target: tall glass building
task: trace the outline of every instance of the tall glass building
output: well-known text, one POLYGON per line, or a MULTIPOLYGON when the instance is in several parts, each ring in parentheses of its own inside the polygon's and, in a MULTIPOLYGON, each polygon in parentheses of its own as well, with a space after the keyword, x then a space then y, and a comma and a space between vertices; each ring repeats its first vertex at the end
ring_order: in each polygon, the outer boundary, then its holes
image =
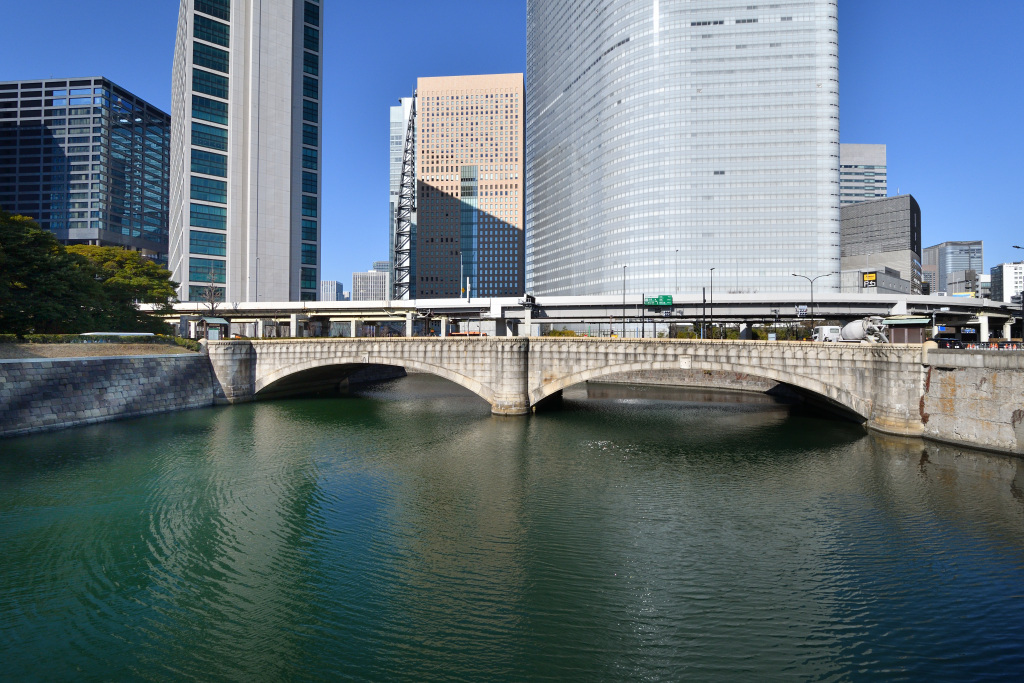
POLYGON ((807 292, 807 281, 792 275, 837 274, 817 280, 819 290, 839 291, 840 250, 838 43, 837 0, 781 0, 755 5, 715 0, 601 0, 583 4, 572 0, 527 0, 527 292, 549 295, 583 295, 621 292, 624 286, 630 293, 698 295, 714 274, 714 293, 750 294, 807 292))
POLYGON ((242 302, 316 300, 320 273, 322 8, 320 0, 181 0, 174 59, 172 93, 170 266, 181 286, 181 300, 204 300, 213 292, 217 299, 242 302))
POLYGON ((87 244, 124 247, 161 262, 167 262, 170 118, 166 113, 103 77, 0 82, 0 209, 31 217, 65 244, 87 244))

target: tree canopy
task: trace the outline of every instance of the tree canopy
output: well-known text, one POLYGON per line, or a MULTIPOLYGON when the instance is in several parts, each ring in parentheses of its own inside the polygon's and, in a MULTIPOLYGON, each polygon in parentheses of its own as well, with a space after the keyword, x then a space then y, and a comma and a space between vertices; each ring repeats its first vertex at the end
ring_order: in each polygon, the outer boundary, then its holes
POLYGON ((171 273, 155 262, 146 260, 137 253, 116 247, 62 246, 50 232, 42 229, 29 218, 12 215, 0 209, 0 333, 78 333, 88 331, 164 331, 164 325, 159 319, 139 312, 134 304, 141 302, 167 305, 174 298, 176 284, 170 280, 171 273))

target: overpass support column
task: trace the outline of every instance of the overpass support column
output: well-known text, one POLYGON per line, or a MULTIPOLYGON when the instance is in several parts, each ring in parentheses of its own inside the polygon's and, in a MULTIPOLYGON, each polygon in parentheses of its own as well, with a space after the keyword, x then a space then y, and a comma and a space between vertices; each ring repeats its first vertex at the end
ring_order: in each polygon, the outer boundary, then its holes
POLYGON ((406 313, 406 326, 405 337, 413 337, 413 313, 410 311, 406 313))
POLYGON ((985 343, 989 342, 990 336, 989 321, 988 316, 982 315, 979 318, 979 338, 980 342, 985 343))
POLYGON ((1003 323, 1002 334, 1002 338, 1005 340, 1009 340, 1011 337, 1011 328, 1010 319, 1008 319, 1003 323))
POLYGON ((358 337, 358 329, 361 323, 361 320, 352 320, 350 330, 350 337, 354 338, 358 337))
POLYGON ((440 336, 443 338, 447 336, 447 333, 449 324, 449 320, 448 316, 440 316, 441 323, 441 327, 440 336))
POLYGON ((532 306, 525 306, 525 334, 522 336, 531 337, 532 335, 532 306))

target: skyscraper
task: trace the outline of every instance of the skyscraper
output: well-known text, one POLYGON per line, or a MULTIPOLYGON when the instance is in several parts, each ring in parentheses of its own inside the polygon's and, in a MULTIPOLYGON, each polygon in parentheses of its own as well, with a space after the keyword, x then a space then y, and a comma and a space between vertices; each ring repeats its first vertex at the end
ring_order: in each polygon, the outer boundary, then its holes
POLYGON ((88 244, 124 247, 166 264, 168 248, 168 213, 170 118, 166 113, 103 77, 0 82, 0 207, 9 212, 30 216, 65 244, 88 244))
POLYGON ((962 270, 973 270, 979 273, 983 271, 983 241, 948 241, 926 248, 923 255, 924 265, 935 265, 936 283, 936 288, 930 293, 949 292, 949 275, 955 271, 962 270))
MULTIPOLYGON (((838 29, 836 0, 778 0, 770 4, 742 5, 722 0, 600 0, 588 4, 565 0, 527 0, 527 80, 531 87, 527 108, 527 290, 537 294, 597 294, 623 291, 648 294, 699 293, 715 267, 715 292, 770 293, 807 292, 807 281, 792 274, 815 276, 839 271, 839 168, 838 29)), ((819 291, 839 291, 839 274, 817 280, 819 291)))
POLYGON ((181 0, 174 60, 172 110, 170 263, 175 279, 181 282, 181 300, 200 300, 209 284, 222 285, 217 292, 230 301, 316 300, 320 266, 321 28, 321 0, 181 0))
POLYGON ((842 205, 855 203, 887 196, 887 177, 886 144, 840 144, 840 196, 842 205))
POLYGON ((418 205, 415 248, 416 276, 413 289, 417 298, 472 296, 513 296, 523 293, 524 271, 523 205, 524 87, 522 74, 419 78, 417 91, 418 205))

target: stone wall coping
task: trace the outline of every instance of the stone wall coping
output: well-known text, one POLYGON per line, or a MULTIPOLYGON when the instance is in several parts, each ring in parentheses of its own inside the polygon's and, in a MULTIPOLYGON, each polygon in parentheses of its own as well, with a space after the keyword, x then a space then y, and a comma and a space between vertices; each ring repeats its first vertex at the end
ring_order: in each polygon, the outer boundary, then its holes
POLYGON ((98 361, 120 360, 140 358, 150 359, 159 358, 167 358, 198 357, 203 354, 193 352, 191 353, 132 355, 85 357, 26 358, 24 359, 0 359, 0 365, 9 364, 25 364, 55 362, 98 361))
POLYGON ((778 348, 804 348, 834 350, 847 348, 866 349, 921 350, 922 344, 844 344, 797 341, 737 340, 708 339, 634 338, 564 337, 489 336, 483 337, 396 337, 326 337, 239 339, 210 341, 210 347, 252 344, 276 344, 299 343, 308 344, 341 343, 349 344, 370 343, 445 343, 461 342, 482 343, 501 343, 529 341, 547 343, 608 344, 643 344, 748 346, 778 348))
POLYGON ((976 350, 933 349, 928 352, 926 365, 934 367, 966 369, 971 368, 980 368, 996 370, 1024 370, 1024 351, 976 350))

